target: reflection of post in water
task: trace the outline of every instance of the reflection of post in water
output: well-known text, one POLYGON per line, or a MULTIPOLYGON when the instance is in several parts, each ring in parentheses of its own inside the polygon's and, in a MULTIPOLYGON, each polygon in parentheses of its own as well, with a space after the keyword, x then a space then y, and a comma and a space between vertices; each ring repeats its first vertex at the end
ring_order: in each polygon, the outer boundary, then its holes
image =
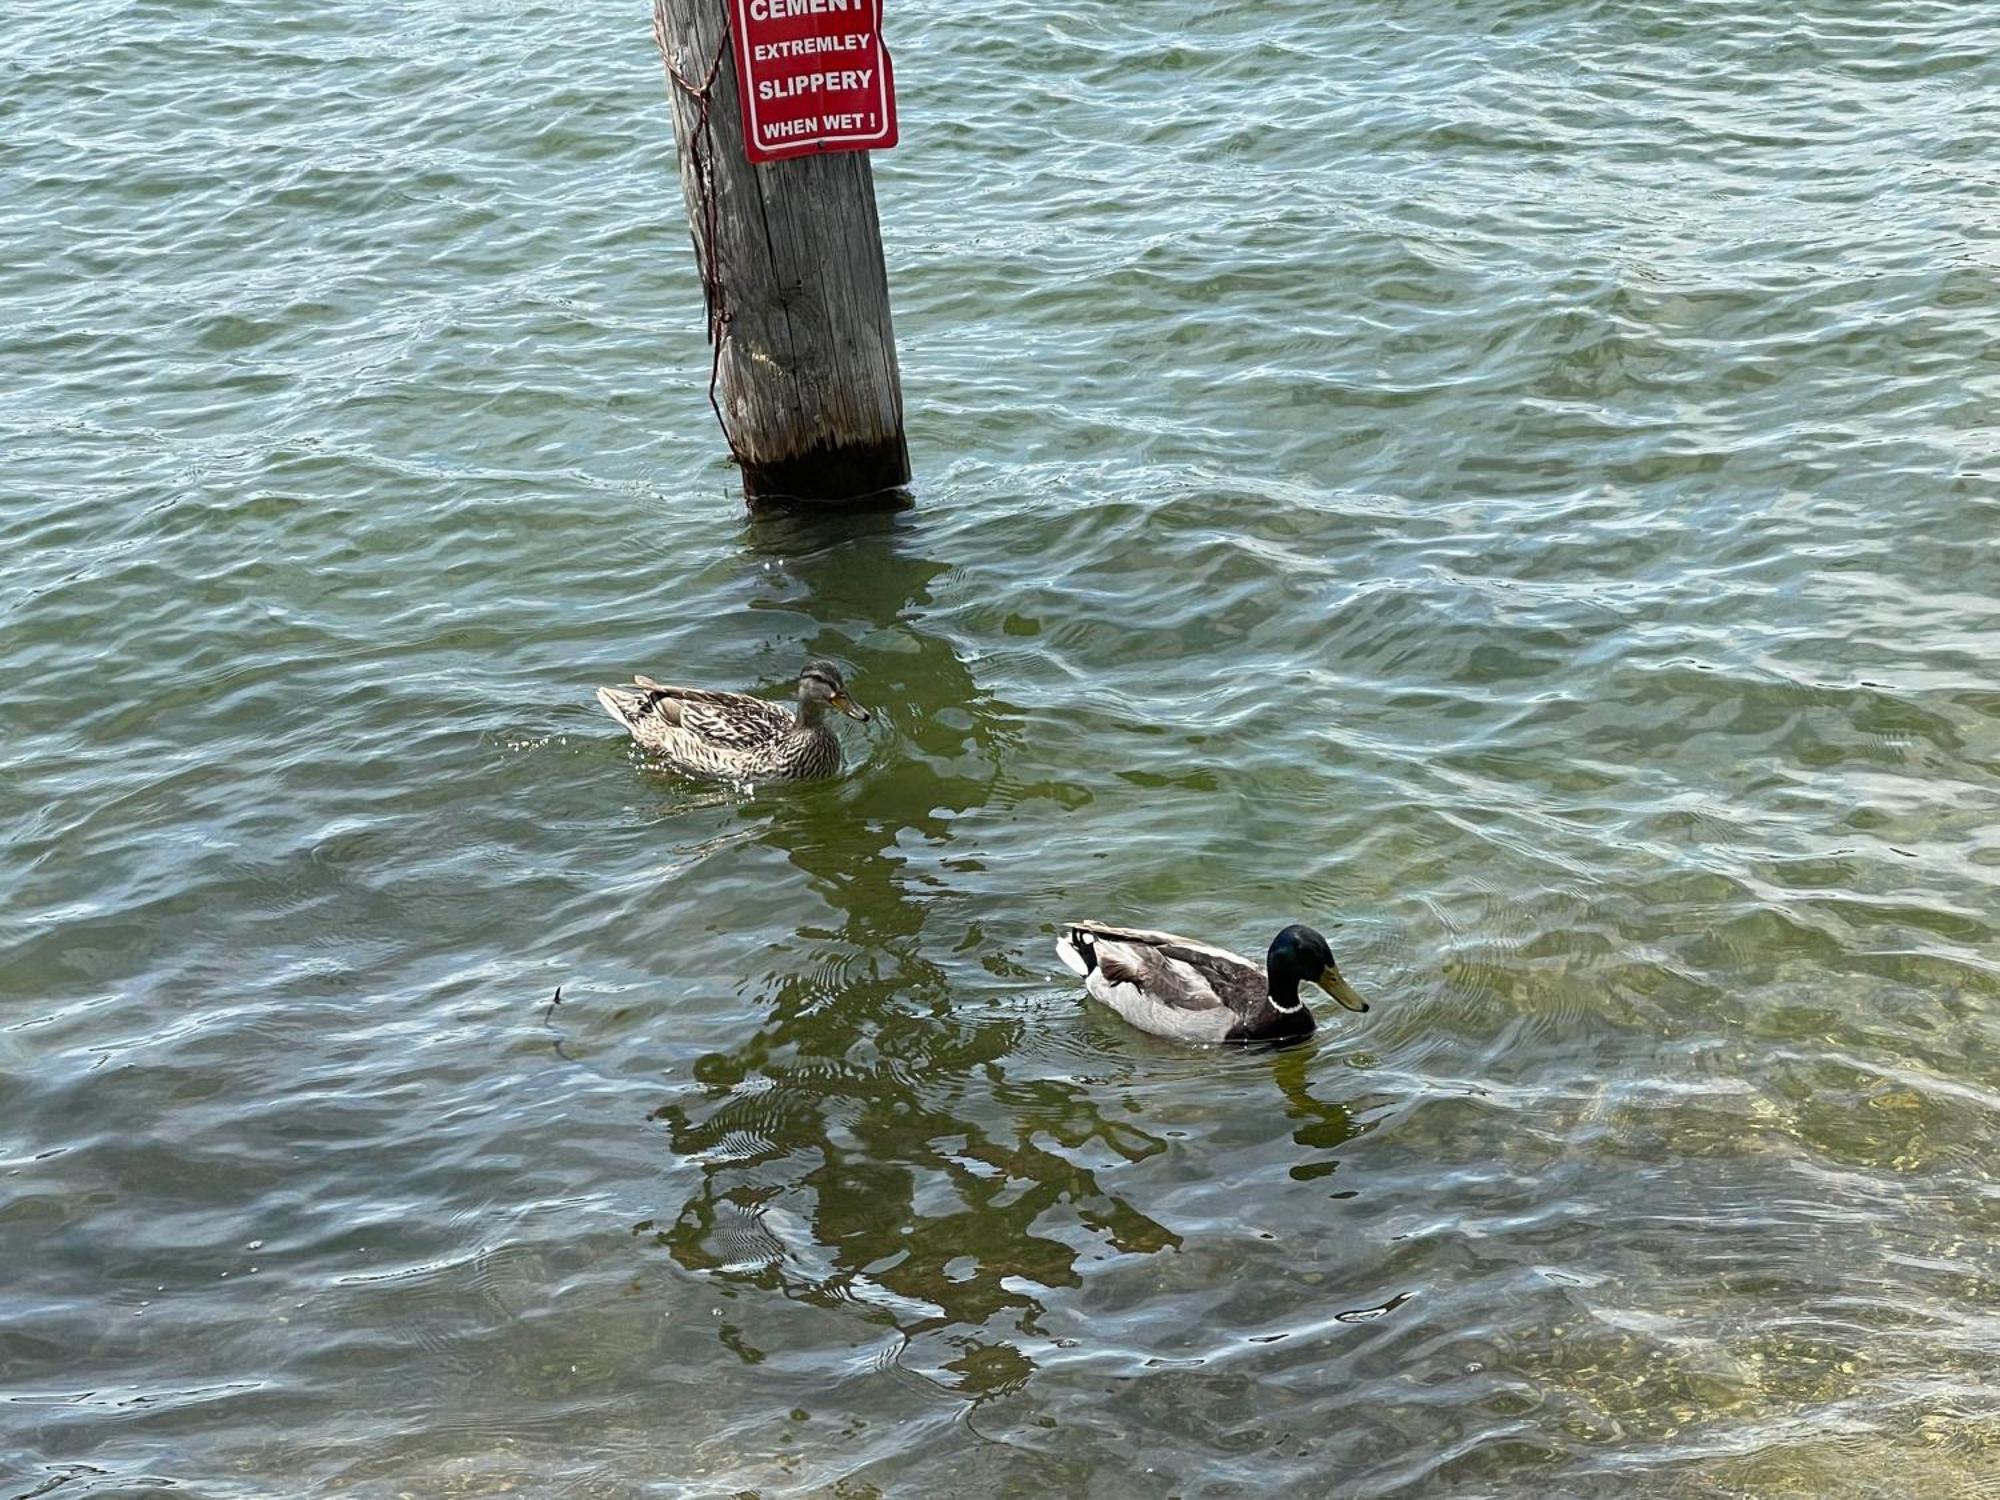
POLYGON ((920 934, 924 913, 909 891, 904 861, 894 853, 898 834, 907 829, 935 842, 948 836, 950 817, 984 805, 1012 714, 981 690, 948 641, 917 628, 909 618, 930 602, 929 585, 947 566, 920 554, 910 545, 919 527, 906 515, 800 513, 753 519, 745 530, 750 551, 773 565, 766 573, 772 597, 752 602, 759 615, 781 612, 798 617, 791 633, 806 635, 801 656, 823 655, 848 663, 850 688, 877 717, 866 736, 850 735, 850 771, 837 781, 789 790, 775 808, 757 807, 749 815, 768 820, 758 840, 781 850, 806 875, 813 890, 844 915, 842 936, 862 960, 871 960, 882 943, 920 934), (870 774, 877 746, 892 744, 881 774, 870 774))
MULTIPOLYGON (((1022 1027, 1014 1016, 953 1004, 953 977, 984 973, 962 956, 963 926, 926 931, 927 914, 953 909, 898 848, 906 829, 942 843, 952 817, 985 805, 1011 715, 980 690, 946 640, 927 636, 909 620, 943 566, 913 554, 903 517, 759 521, 752 545, 784 563, 772 608, 805 615, 814 632, 807 649, 849 661, 855 695, 895 727, 894 771, 860 765, 834 783, 793 788, 745 810, 763 823, 754 840, 781 851, 839 925, 785 934, 786 970, 770 976, 769 1013, 757 1031, 695 1065, 699 1092, 658 1109, 675 1152, 702 1173, 693 1196, 642 1227, 685 1268, 794 1299, 851 1306, 908 1336, 955 1327, 952 1383, 975 1398, 1020 1384, 1034 1366, 1008 1334, 1034 1338, 1042 1309, 1033 1288, 1076 1285, 1078 1247, 1093 1238, 1126 1253, 1148 1253, 1179 1242, 1171 1232, 1103 1189, 1085 1159, 1148 1157, 1165 1143, 1127 1123, 1105 1121, 1087 1094, 1066 1082, 1006 1076, 1022 1027)), ((761 1357, 743 1326, 727 1330, 740 1358, 761 1357)))
POLYGON ((763 575, 771 596, 753 602, 753 611, 794 615, 793 632, 806 635, 804 654, 826 655, 850 664, 849 682, 857 697, 887 721, 870 732, 870 744, 883 744, 893 731, 897 755, 893 774, 850 777, 843 787, 863 812, 936 836, 944 823, 932 810, 959 811, 984 804, 1000 752, 1013 736, 1014 713, 980 688, 947 639, 922 630, 911 618, 931 602, 929 588, 948 566, 915 550, 921 524, 911 515, 866 515, 843 519, 800 513, 755 520, 746 527, 749 550, 770 564, 763 575))
MULTIPOLYGON (((846 810, 841 831, 813 816, 812 851, 796 861, 810 874, 838 839, 847 879, 820 891, 845 913, 843 932, 818 936, 816 962, 777 980, 765 1024, 736 1046, 701 1058, 694 1072, 703 1092, 658 1109, 676 1154, 700 1164, 701 1183, 653 1236, 684 1268, 824 1305, 849 1304, 909 1337, 953 1326, 979 1330, 948 1365, 956 1388, 977 1398, 1019 1385, 1034 1365, 1008 1335, 1036 1337, 1042 1308, 1032 1288, 1077 1285, 1077 1245, 1044 1231, 1047 1219, 1065 1216, 1121 1253, 1147 1253, 1180 1243, 1176 1235, 1101 1187, 1081 1157, 1149 1157, 1166 1143, 1127 1123, 1106 1121, 1085 1092, 1056 1080, 1009 1081, 1003 1072, 1020 1039, 1020 1022, 950 1005, 949 973, 926 954, 920 915, 884 842, 869 849, 861 835, 874 825, 846 810), (884 889, 898 894, 885 909, 877 905, 884 889)), ((731 1328, 741 1358, 756 1354, 741 1329, 731 1328)))
MULTIPOLYGON (((1309 1070, 1318 1049, 1309 1044, 1289 1046, 1274 1050, 1271 1058, 1273 1077, 1285 1099, 1287 1113, 1301 1124, 1292 1137, 1297 1144, 1314 1152, 1329 1152, 1361 1132, 1343 1105, 1314 1098, 1309 1089, 1309 1070)), ((1304 1160, 1291 1167, 1289 1175, 1300 1182, 1328 1176, 1337 1171, 1338 1159, 1329 1154, 1318 1159, 1304 1160)))

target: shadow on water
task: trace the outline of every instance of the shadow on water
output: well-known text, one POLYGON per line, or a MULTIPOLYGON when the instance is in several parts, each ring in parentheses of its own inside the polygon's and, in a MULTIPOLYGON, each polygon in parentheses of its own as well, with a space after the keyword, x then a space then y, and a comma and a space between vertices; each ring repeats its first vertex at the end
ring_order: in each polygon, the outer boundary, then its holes
MULTIPOLYGON (((841 779, 746 806, 755 841, 782 853, 815 898, 795 934, 782 934, 785 967, 767 979, 768 1014, 755 1032, 693 1065, 694 1088, 653 1112, 677 1156, 700 1173, 688 1198, 638 1227, 686 1270, 732 1287, 855 1312, 894 1334, 899 1357, 919 1335, 941 1336, 945 1356, 923 1361, 940 1383, 974 1400, 1016 1388, 1032 1374, 1045 1289, 1078 1285, 1079 1244, 1145 1254, 1179 1243, 1177 1236, 1100 1185, 1096 1166, 1140 1160, 1166 1149, 1160 1137, 1103 1116, 1082 1086, 1059 1079, 1009 1077, 1024 1029, 1020 1016, 973 1001, 994 979, 978 958, 977 895, 945 871, 953 820, 986 805, 1015 732, 1013 710, 982 690, 950 643, 914 625, 945 565, 920 555, 909 519, 876 515, 846 521, 790 516, 754 522, 748 544, 771 565, 772 597, 759 606, 790 611, 811 623, 808 650, 850 662, 856 695, 878 713, 873 752, 841 779)), ((718 1328, 723 1344, 747 1363, 764 1360, 752 1315, 718 1328)))

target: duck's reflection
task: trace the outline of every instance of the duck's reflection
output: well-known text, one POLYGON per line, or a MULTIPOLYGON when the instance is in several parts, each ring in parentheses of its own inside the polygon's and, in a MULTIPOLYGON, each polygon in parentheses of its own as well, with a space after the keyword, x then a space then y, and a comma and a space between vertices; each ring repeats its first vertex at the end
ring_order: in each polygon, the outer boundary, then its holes
POLYGON ((1292 1167, 1289 1174, 1296 1180, 1311 1180, 1331 1176, 1338 1169, 1338 1158, 1331 1153, 1361 1132, 1344 1105, 1314 1097, 1308 1086, 1318 1048, 1308 1045, 1274 1050, 1270 1056, 1273 1078, 1284 1097, 1287 1114, 1300 1124, 1292 1139, 1310 1155, 1292 1167))
MULTIPOLYGON (((855 693, 894 727, 895 749, 832 783, 799 787, 745 809, 756 841, 781 852, 811 894, 795 941, 757 988, 769 1012, 756 1031, 696 1064, 697 1093, 684 1094, 655 1111, 677 1156, 700 1171, 695 1191, 641 1228, 687 1270, 825 1306, 843 1305, 910 1338, 942 1330, 954 1357, 938 1361, 940 1378, 974 1399, 1018 1386, 1032 1370, 1045 1288, 1078 1285, 1080 1253, 1148 1253, 1179 1243, 1175 1235, 1101 1185, 1095 1163, 1137 1160, 1164 1149, 1164 1141, 1127 1122, 1107 1122, 1085 1088, 1058 1080, 1009 1077, 1023 1027, 1010 1013, 967 1004, 970 991, 991 986, 965 899, 935 875, 953 820, 985 805, 1014 730, 1012 710, 983 692, 949 642, 910 623, 944 566, 916 553, 907 517, 874 517, 846 523, 791 517, 756 523, 751 545, 773 563, 770 605, 810 621, 809 651, 852 663, 855 693)), ((728 1325, 739 1357, 758 1356, 754 1319, 728 1325)))

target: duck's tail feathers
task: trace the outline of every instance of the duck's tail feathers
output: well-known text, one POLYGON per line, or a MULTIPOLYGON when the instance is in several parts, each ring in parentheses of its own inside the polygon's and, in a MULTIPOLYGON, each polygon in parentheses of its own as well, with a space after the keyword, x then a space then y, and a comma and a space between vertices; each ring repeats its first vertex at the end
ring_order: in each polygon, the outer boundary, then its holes
POLYGON ((643 694, 626 688, 601 687, 596 690, 596 698, 609 714, 629 731, 634 729, 633 715, 642 707, 645 700, 643 694))
POLYGON ((1088 977, 1097 962, 1091 933, 1077 927, 1067 926, 1060 930, 1056 940, 1056 950, 1064 965, 1081 977, 1088 977))

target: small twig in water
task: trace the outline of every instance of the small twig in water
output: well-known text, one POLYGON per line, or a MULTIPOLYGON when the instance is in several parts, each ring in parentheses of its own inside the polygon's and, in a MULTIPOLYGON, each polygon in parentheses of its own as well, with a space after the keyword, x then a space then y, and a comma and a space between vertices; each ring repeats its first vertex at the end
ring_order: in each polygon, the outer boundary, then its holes
POLYGON ((553 1027, 553 1016, 556 1009, 563 1003, 560 984, 555 989, 554 995, 544 1012, 543 1023, 553 1033, 552 1048, 556 1055, 566 1061, 577 1062, 565 1049, 565 1038, 553 1027))

